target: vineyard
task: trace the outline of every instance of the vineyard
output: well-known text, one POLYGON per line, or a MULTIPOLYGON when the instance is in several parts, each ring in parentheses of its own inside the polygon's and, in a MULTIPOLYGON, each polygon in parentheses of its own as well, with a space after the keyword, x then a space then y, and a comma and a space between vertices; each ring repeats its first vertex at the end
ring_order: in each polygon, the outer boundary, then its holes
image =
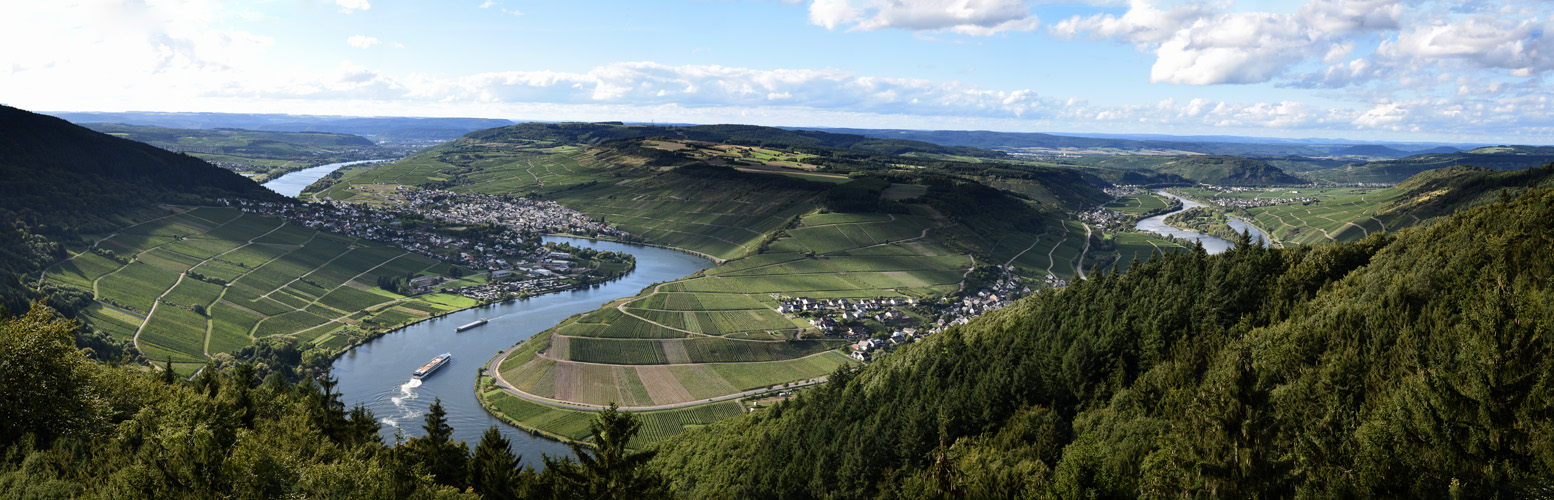
POLYGON ((231 352, 251 345, 255 339, 273 336, 293 336, 306 341, 344 345, 338 338, 349 328, 391 328, 438 313, 468 307, 467 299, 435 295, 407 298, 375 288, 377 276, 408 276, 447 268, 439 261, 360 239, 324 233, 271 218, 227 208, 204 207, 178 212, 107 235, 89 248, 72 249, 75 256, 48 269, 44 279, 93 291, 99 304, 84 310, 83 320, 120 339, 137 339, 138 347, 150 358, 188 364, 201 363, 215 353, 231 352))

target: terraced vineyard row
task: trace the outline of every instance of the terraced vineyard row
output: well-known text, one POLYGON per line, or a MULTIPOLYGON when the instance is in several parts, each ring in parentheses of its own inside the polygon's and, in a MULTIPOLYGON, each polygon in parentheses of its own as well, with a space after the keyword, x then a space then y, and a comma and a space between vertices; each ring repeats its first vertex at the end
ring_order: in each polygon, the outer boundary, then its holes
POLYGON ((407 299, 374 287, 378 276, 400 277, 426 272, 444 265, 439 261, 359 239, 322 233, 274 219, 225 208, 199 207, 121 230, 98 241, 94 247, 111 253, 88 249, 46 271, 46 279, 92 290, 101 305, 87 309, 84 320, 120 339, 133 339, 150 358, 198 364, 213 354, 240 349, 263 337, 284 335, 337 347, 349 340, 340 336, 349 328, 386 328, 461 307, 464 299, 454 297, 441 304, 428 298, 407 299), (389 307, 394 304, 414 305, 420 309, 389 307), (357 314, 373 308, 374 314, 357 314))

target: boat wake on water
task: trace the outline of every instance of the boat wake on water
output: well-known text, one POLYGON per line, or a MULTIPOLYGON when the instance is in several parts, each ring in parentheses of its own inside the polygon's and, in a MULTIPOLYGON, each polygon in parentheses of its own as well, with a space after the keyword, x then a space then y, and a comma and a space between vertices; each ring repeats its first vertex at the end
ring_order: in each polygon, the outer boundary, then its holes
POLYGON ((416 400, 419 396, 415 389, 422 385, 423 381, 418 378, 413 378, 399 387, 399 394, 389 399, 397 409, 393 417, 384 417, 379 420, 383 423, 398 428, 398 421, 420 417, 422 413, 409 405, 409 402, 416 400))

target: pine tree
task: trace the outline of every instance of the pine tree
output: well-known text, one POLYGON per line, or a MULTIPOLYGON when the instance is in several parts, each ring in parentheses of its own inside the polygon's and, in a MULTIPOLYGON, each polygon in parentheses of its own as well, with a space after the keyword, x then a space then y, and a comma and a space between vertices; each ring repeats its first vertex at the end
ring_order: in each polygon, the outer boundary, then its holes
POLYGON ((431 473, 436 483, 463 489, 466 485, 466 476, 468 457, 468 447, 463 441, 453 442, 453 428, 448 424, 446 411, 438 398, 430 407, 422 427, 427 435, 411 439, 405 443, 412 462, 421 465, 425 472, 431 473))
POLYGON ((491 426, 483 435, 468 464, 468 483, 472 490, 490 500, 505 500, 521 498, 528 479, 534 473, 520 469, 521 458, 512 453, 508 439, 503 436, 496 426, 491 426))
POLYGON ((646 469, 645 465, 657 454, 653 451, 628 452, 627 445, 640 429, 641 423, 631 414, 618 411, 617 405, 613 404, 601 412, 589 426, 593 448, 574 443, 570 445, 577 458, 576 465, 546 457, 547 471, 559 475, 560 496, 597 499, 637 499, 668 498, 668 489, 658 473, 646 469))

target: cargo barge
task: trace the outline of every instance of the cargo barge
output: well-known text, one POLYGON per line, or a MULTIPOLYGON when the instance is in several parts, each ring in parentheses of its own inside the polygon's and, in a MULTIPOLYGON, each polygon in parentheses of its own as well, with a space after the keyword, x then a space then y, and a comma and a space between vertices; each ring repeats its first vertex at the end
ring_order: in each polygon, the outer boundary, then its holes
POLYGON ((484 325, 489 321, 483 318, 482 319, 460 326, 456 328, 456 332, 460 332, 484 325))
POLYGON ((451 353, 445 353, 435 357, 430 361, 418 369, 413 372, 413 377, 419 379, 428 376, 446 364, 451 360, 451 353))

